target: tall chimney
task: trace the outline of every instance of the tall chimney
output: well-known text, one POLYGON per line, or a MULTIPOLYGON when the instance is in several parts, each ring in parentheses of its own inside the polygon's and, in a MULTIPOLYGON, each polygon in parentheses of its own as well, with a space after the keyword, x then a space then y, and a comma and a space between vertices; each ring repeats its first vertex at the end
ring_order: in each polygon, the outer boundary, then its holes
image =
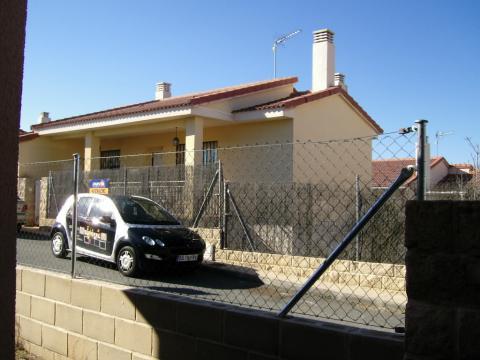
POLYGON ((38 124, 42 124, 50 122, 51 120, 49 116, 49 112, 41 112, 38 118, 38 124))
POLYGON ((156 84, 156 88, 155 97, 156 100, 161 100, 166 99, 171 97, 171 84, 166 82, 161 82, 156 84))
POLYGON ((312 73, 312 91, 314 92, 324 90, 334 85, 335 63, 335 57, 334 34, 330 29, 323 29, 313 32, 313 50, 312 73))

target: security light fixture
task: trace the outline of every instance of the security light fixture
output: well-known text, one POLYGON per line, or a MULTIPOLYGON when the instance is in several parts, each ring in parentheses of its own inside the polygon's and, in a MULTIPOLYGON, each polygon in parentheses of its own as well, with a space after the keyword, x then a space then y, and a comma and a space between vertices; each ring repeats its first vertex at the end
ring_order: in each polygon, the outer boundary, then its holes
POLYGON ((176 131, 175 136, 172 140, 172 143, 174 146, 178 146, 180 142, 179 138, 178 137, 178 127, 176 127, 176 131))

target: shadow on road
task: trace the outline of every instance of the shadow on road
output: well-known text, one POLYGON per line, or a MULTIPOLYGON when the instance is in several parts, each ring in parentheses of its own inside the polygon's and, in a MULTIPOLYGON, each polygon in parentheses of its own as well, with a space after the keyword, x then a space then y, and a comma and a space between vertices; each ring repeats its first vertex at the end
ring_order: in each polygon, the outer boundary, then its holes
MULTIPOLYGON (((175 286, 170 287, 168 284, 209 289, 228 290, 234 290, 251 289, 260 287, 264 284, 257 274, 252 275, 253 269, 247 277, 240 273, 233 271, 226 271, 222 269, 217 269, 207 265, 203 265, 196 269, 187 269, 175 266, 166 267, 151 271, 137 278, 127 278, 122 276, 117 270, 115 264, 109 262, 82 256, 78 256, 77 261, 84 264, 90 264, 93 266, 88 268, 88 276, 109 281, 119 282, 128 285, 140 286, 155 289, 155 287, 161 288, 161 291, 172 292, 175 286), (157 286, 166 284, 168 286, 157 286), (110 271, 105 272, 106 268, 110 271)), ((187 288, 178 288, 184 294, 191 294, 187 288)), ((78 267, 80 274, 82 270, 87 270, 78 267)), ((190 289, 194 292, 198 292, 198 289, 190 289)))
POLYGON ((26 230, 22 229, 18 234, 17 232, 17 238, 19 238, 27 240, 31 240, 48 241, 49 239, 49 234, 45 232, 31 231, 26 230))

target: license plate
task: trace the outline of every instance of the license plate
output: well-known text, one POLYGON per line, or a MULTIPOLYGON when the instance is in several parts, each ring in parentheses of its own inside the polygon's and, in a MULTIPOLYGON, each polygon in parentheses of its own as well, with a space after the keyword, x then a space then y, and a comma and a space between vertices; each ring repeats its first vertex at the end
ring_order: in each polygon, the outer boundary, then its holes
POLYGON ((197 261, 198 257, 198 255, 197 254, 193 254, 191 255, 178 255, 177 258, 177 262, 182 262, 197 261))

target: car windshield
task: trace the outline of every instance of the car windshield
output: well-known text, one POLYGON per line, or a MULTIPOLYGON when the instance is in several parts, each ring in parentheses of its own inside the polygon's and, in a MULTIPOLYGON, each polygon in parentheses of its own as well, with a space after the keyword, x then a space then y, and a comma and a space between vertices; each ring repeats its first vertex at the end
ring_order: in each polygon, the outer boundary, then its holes
POLYGON ((151 200, 134 197, 116 197, 112 199, 117 207, 124 221, 131 224, 154 225, 179 225, 179 222, 172 216, 157 204, 151 200))

